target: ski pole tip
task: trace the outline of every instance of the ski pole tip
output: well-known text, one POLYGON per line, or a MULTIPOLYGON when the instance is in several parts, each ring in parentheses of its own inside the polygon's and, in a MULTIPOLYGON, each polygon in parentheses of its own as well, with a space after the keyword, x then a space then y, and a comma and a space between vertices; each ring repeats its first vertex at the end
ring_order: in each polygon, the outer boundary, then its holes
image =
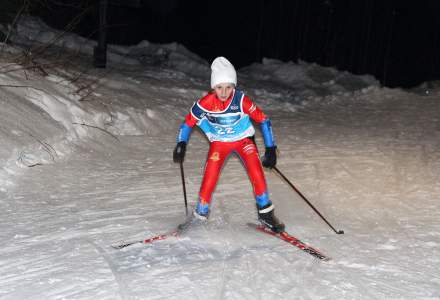
POLYGON ((335 233, 339 234, 344 234, 344 231, 342 230, 340 230, 335 233))

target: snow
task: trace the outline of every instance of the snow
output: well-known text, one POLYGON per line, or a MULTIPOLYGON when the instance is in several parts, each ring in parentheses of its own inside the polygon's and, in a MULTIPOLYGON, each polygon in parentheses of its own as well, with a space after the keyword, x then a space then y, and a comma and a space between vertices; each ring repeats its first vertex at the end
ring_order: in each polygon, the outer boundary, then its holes
MULTIPOLYGON (((239 70, 239 84, 271 117, 279 150, 278 167, 336 228, 345 230, 345 235, 337 235, 274 172, 266 171, 271 197, 275 203, 277 215, 285 222, 289 232, 332 257, 330 262, 322 262, 283 242, 254 231, 245 224, 256 221, 256 211, 249 181, 238 159, 232 156, 224 169, 214 196, 212 214, 208 223, 192 227, 180 238, 115 250, 110 246, 119 242, 146 238, 170 231, 185 219, 180 170, 171 158, 178 126, 194 101, 205 93, 209 84, 209 63, 178 44, 158 45, 145 41, 132 47, 109 46, 109 68, 102 70, 90 68, 94 42, 71 34, 61 34, 34 18, 25 17, 11 37, 14 45, 1 45, 0 74, 0 167, 0 238, 0 299, 440 299, 439 251, 440 239, 440 153, 440 89, 437 83, 427 83, 410 91, 382 87, 371 76, 358 76, 308 63, 284 63, 271 59, 239 70), (55 37, 57 46, 33 58, 44 67, 46 74, 23 60, 23 50, 30 54, 55 37)), ((184 166, 189 204, 194 206, 209 143, 196 130, 191 138, 184 166)), ((262 149, 262 137, 257 134, 257 144, 262 149)))

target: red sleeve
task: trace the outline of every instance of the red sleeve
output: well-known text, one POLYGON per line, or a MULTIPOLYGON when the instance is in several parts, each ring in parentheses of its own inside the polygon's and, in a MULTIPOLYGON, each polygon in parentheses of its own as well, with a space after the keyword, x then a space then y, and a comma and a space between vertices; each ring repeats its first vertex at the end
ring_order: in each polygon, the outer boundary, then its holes
POLYGON ((195 126, 198 121, 191 113, 191 111, 185 118, 185 122, 188 126, 192 128, 193 127, 195 126))
POLYGON ((261 109, 255 104, 253 102, 249 97, 245 95, 242 102, 243 112, 247 114, 251 117, 251 119, 258 123, 260 123, 267 119, 267 117, 261 109))

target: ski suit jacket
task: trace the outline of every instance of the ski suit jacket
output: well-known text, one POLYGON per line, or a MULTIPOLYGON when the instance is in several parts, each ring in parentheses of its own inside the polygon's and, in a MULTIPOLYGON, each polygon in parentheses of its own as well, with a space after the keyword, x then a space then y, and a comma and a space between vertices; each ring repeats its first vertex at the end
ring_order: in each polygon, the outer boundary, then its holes
POLYGON ((255 130, 251 121, 252 120, 260 124, 265 145, 267 147, 275 146, 270 120, 259 107, 254 104, 251 99, 238 89, 235 88, 229 99, 225 101, 219 100, 213 91, 195 102, 180 128, 179 133, 177 138, 177 142, 188 142, 193 127, 196 125, 205 133, 210 142, 216 141, 219 142, 233 142, 255 135, 255 130))

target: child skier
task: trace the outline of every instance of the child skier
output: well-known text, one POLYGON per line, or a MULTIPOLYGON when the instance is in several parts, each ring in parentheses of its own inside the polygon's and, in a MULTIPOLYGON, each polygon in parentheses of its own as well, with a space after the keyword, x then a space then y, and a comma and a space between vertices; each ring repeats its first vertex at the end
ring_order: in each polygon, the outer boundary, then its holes
POLYGON ((247 171, 253 187, 258 213, 258 218, 261 223, 275 232, 284 232, 284 225, 274 216, 274 206, 269 198, 264 174, 257 149, 254 140, 255 131, 251 121, 252 120, 260 124, 266 149, 262 163, 263 167, 272 168, 276 165, 276 145, 274 140, 270 121, 260 108, 253 103, 251 99, 236 88, 237 82, 237 75, 234 67, 225 57, 216 57, 211 66, 211 92, 196 102, 180 127, 177 139, 177 145, 173 153, 173 161, 177 163, 183 163, 187 145, 193 126, 198 125, 210 141, 210 146, 198 199, 194 212, 194 216, 205 221, 209 215, 209 208, 211 197, 216 185, 225 160, 231 152, 235 152, 241 159, 247 171))

